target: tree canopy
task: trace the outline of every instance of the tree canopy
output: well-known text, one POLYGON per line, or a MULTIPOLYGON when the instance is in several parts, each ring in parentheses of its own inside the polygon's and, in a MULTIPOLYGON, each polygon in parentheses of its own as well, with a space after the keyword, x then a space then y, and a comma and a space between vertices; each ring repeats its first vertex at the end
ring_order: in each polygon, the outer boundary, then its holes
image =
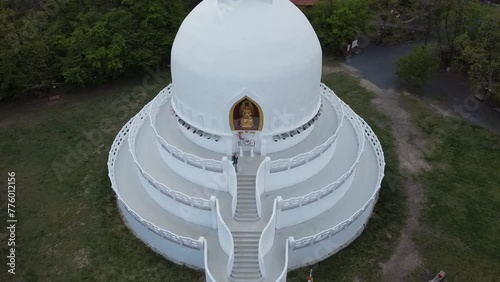
POLYGON ((476 93, 484 91, 487 96, 493 94, 496 99, 500 101, 499 91, 500 73, 500 13, 489 10, 486 14, 477 29, 473 32, 465 33, 457 37, 456 42, 459 53, 457 57, 458 62, 464 66, 467 71, 472 84, 472 90, 476 93))
POLYGON ((320 1, 311 9, 305 9, 304 12, 311 22, 319 38, 323 48, 335 53, 340 53, 342 49, 359 35, 365 32, 365 29, 370 18, 369 9, 369 1, 361 0, 337 0, 332 2, 320 1))
POLYGON ((397 73, 400 78, 409 83, 415 86, 419 87, 425 82, 438 70, 439 64, 437 60, 432 47, 428 46, 417 46, 407 55, 399 58, 396 63, 397 63, 397 73))
POLYGON ((137 0, 114 0, 108 1, 86 0, 68 0, 24 1, 0 0, 0 99, 24 94, 32 90, 48 88, 57 83, 67 83, 82 86, 98 83, 114 78, 124 73, 133 73, 145 67, 169 61, 170 51, 175 35, 190 6, 194 5, 195 1, 179 0, 151 0, 146 2, 137 0))

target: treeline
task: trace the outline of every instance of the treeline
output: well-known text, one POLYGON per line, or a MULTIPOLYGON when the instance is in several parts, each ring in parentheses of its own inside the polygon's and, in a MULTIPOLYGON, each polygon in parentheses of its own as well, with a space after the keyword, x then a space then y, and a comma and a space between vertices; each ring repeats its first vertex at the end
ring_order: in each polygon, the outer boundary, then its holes
MULTIPOLYGON (((182 21, 188 13, 200 0, 0 0, 0 99, 46 90, 64 83, 77 86, 97 84, 125 74, 133 74, 149 66, 169 63, 170 50, 176 33, 182 21)), ((429 71, 435 70, 436 64, 422 64, 422 58, 429 58, 441 63, 442 68, 452 67, 468 74, 473 83, 474 92, 486 88, 493 93, 500 80, 500 44, 499 7, 480 0, 319 0, 315 6, 302 9, 317 32, 325 53, 343 54, 349 42, 363 35, 364 39, 379 44, 403 43, 412 40, 421 40, 426 45, 432 43, 436 45, 431 52, 418 52, 405 64, 411 77, 417 64, 424 78, 420 77, 414 81, 425 81, 429 71)))
POLYGON ((377 44, 405 43, 411 40, 422 43, 424 50, 419 46, 413 53, 398 62, 400 78, 421 86, 438 68, 462 72, 470 78, 473 94, 481 94, 486 98, 492 97, 500 104, 500 7, 491 1, 467 0, 321 0, 313 8, 302 8, 314 27, 325 51, 329 53, 340 54, 345 53, 347 45, 353 40, 359 37, 377 44))
POLYGON ((177 0, 106 0, 0 0, 0 99, 18 96, 37 91, 43 91, 63 83, 81 86, 99 83, 112 79, 125 73, 134 73, 146 67, 169 61, 170 51, 175 35, 182 21, 192 7, 199 1, 177 0))

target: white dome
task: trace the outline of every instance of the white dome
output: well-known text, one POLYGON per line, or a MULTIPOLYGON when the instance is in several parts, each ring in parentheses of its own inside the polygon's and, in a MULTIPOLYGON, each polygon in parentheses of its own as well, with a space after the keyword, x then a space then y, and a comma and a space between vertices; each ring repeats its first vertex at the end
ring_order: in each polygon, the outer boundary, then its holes
POLYGON ((308 20, 298 8, 288 0, 203 0, 187 17, 182 24, 173 44, 171 65, 174 91, 173 105, 179 116, 193 125, 206 131, 223 135, 231 135, 230 118, 230 111, 234 104, 244 96, 248 96, 260 106, 264 117, 263 134, 268 135, 294 129, 308 121, 317 113, 320 101, 320 88, 322 53, 318 38, 308 20))

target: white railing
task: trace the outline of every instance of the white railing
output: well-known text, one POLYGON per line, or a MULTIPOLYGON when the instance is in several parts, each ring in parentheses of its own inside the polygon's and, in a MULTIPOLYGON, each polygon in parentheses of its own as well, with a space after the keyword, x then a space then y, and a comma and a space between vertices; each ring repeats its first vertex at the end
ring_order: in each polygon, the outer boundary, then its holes
POLYGON ((168 143, 158 132, 156 128, 156 119, 159 112, 162 107, 171 99, 172 95, 172 84, 171 84, 160 92, 158 96, 153 100, 149 113, 151 126, 156 136, 157 140, 163 149, 178 160, 195 167, 205 170, 219 173, 223 173, 222 161, 218 160, 202 158, 192 154, 187 153, 168 143))
POLYGON ((126 204, 121 197, 117 187, 115 176, 115 165, 117 156, 127 136, 133 121, 133 117, 120 131, 118 135, 115 138, 110 150, 107 165, 108 163, 108 168, 109 176, 112 188, 120 202, 134 219, 141 224, 157 235, 179 245, 198 250, 202 250, 204 243, 204 239, 202 236, 197 240, 187 237, 179 236, 167 230, 161 228, 148 221, 141 217, 126 204))
POLYGON ((341 127, 342 127, 344 120, 344 115, 343 108, 340 104, 340 99, 328 88, 323 84, 321 84, 322 92, 322 96, 329 101, 334 108, 337 116, 338 124, 336 131, 324 143, 319 145, 313 149, 308 152, 302 153, 294 157, 287 159, 280 159, 272 161, 271 160, 270 173, 274 173, 289 170, 296 167, 306 164, 311 161, 315 159, 327 151, 332 145, 336 140, 341 127))
POLYGON ((143 125, 148 116, 151 105, 151 101, 135 116, 131 125, 130 125, 128 137, 129 146, 129 150, 133 158, 134 163, 139 172, 139 175, 145 179, 150 185, 164 195, 178 202, 191 207, 208 211, 212 211, 215 204, 214 196, 210 200, 202 198, 189 196, 183 193, 170 188, 157 180, 146 172, 139 163, 136 153, 136 138, 139 130, 143 125))
POLYGON ((227 277, 229 277, 231 273, 234 263, 234 244, 233 237, 230 230, 224 221, 220 212, 220 206, 217 198, 216 202, 217 218, 217 226, 218 236, 219 242, 223 251, 228 255, 229 259, 227 267, 226 272, 227 277))
POLYGON ((259 240, 258 255, 259 262, 259 266, 262 276, 264 276, 265 270, 264 258, 266 254, 270 251, 273 246, 275 237, 276 230, 277 216, 277 201, 275 198, 273 206, 273 212, 271 217, 263 231, 259 240))
POLYGON ((375 198, 373 196, 363 207, 363 208, 359 210, 348 219, 338 224, 334 227, 323 231, 315 235, 302 238, 297 240, 293 239, 290 244, 292 250, 295 250, 310 246, 311 245, 319 243, 340 232, 351 225, 352 223, 356 221, 361 214, 371 205, 375 198))
POLYGON ((320 242, 338 233, 346 228, 351 224, 368 208, 377 201, 382 179, 383 179, 384 175, 385 162, 382 148, 379 141, 376 137, 371 128, 365 121, 359 118, 362 127, 368 140, 375 152, 377 160, 378 166, 377 180, 374 191, 368 201, 364 204, 362 208, 355 213, 348 219, 338 224, 334 227, 323 231, 315 235, 296 240, 292 239, 290 242, 290 249, 295 250, 300 249, 320 242))
POLYGON ((227 170, 228 187, 228 191, 232 197, 231 205, 232 215, 234 217, 236 213, 237 201, 237 177, 235 169, 231 162, 226 158, 224 158, 223 162, 225 163, 225 167, 227 167, 226 172, 227 170))
POLYGON ((314 191, 300 197, 294 197, 284 200, 280 197, 278 197, 278 206, 280 211, 285 211, 290 210, 304 206, 320 200, 324 198, 329 195, 343 185, 347 179, 353 174, 355 170, 354 169, 349 171, 336 181, 317 191, 314 191))
POLYGON ((258 169, 256 176, 256 187, 255 194, 257 210, 259 218, 261 217, 262 208, 261 197, 264 192, 265 192, 266 182, 265 184, 267 170, 266 172, 266 167, 270 161, 270 157, 266 157, 264 161, 262 162, 261 163, 258 169))
POLYGON ((304 206, 320 200, 329 195, 343 185, 347 181, 355 171, 359 163, 361 157, 364 151, 365 135, 365 131, 361 125, 361 119, 353 112, 351 108, 341 101, 342 107, 346 116, 350 121, 355 130, 357 136, 358 148, 356 158, 354 162, 347 172, 342 175, 339 179, 319 190, 311 192, 303 196, 295 197, 283 200, 280 196, 278 200, 278 209, 281 211, 285 211, 290 210, 304 206))
POLYGON ((206 282, 217 282, 211 273, 208 262, 208 250, 207 241, 205 238, 204 243, 204 260, 205 272, 206 282))
POLYGON ((288 268, 288 264, 289 258, 288 259, 289 254, 289 250, 290 246, 289 245, 290 239, 287 239, 286 241, 285 254, 285 262, 283 270, 281 274, 277 280, 275 281, 278 282, 286 282, 288 268))

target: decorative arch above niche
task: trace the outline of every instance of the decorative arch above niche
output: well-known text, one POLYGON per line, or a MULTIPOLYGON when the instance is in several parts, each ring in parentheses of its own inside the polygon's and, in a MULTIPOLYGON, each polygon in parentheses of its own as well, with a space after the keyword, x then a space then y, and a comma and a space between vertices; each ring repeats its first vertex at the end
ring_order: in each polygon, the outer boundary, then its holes
POLYGON ((229 119, 230 127, 232 131, 262 131, 263 127, 264 117, 263 112, 259 104, 247 96, 245 96, 232 105, 230 112, 229 119))

